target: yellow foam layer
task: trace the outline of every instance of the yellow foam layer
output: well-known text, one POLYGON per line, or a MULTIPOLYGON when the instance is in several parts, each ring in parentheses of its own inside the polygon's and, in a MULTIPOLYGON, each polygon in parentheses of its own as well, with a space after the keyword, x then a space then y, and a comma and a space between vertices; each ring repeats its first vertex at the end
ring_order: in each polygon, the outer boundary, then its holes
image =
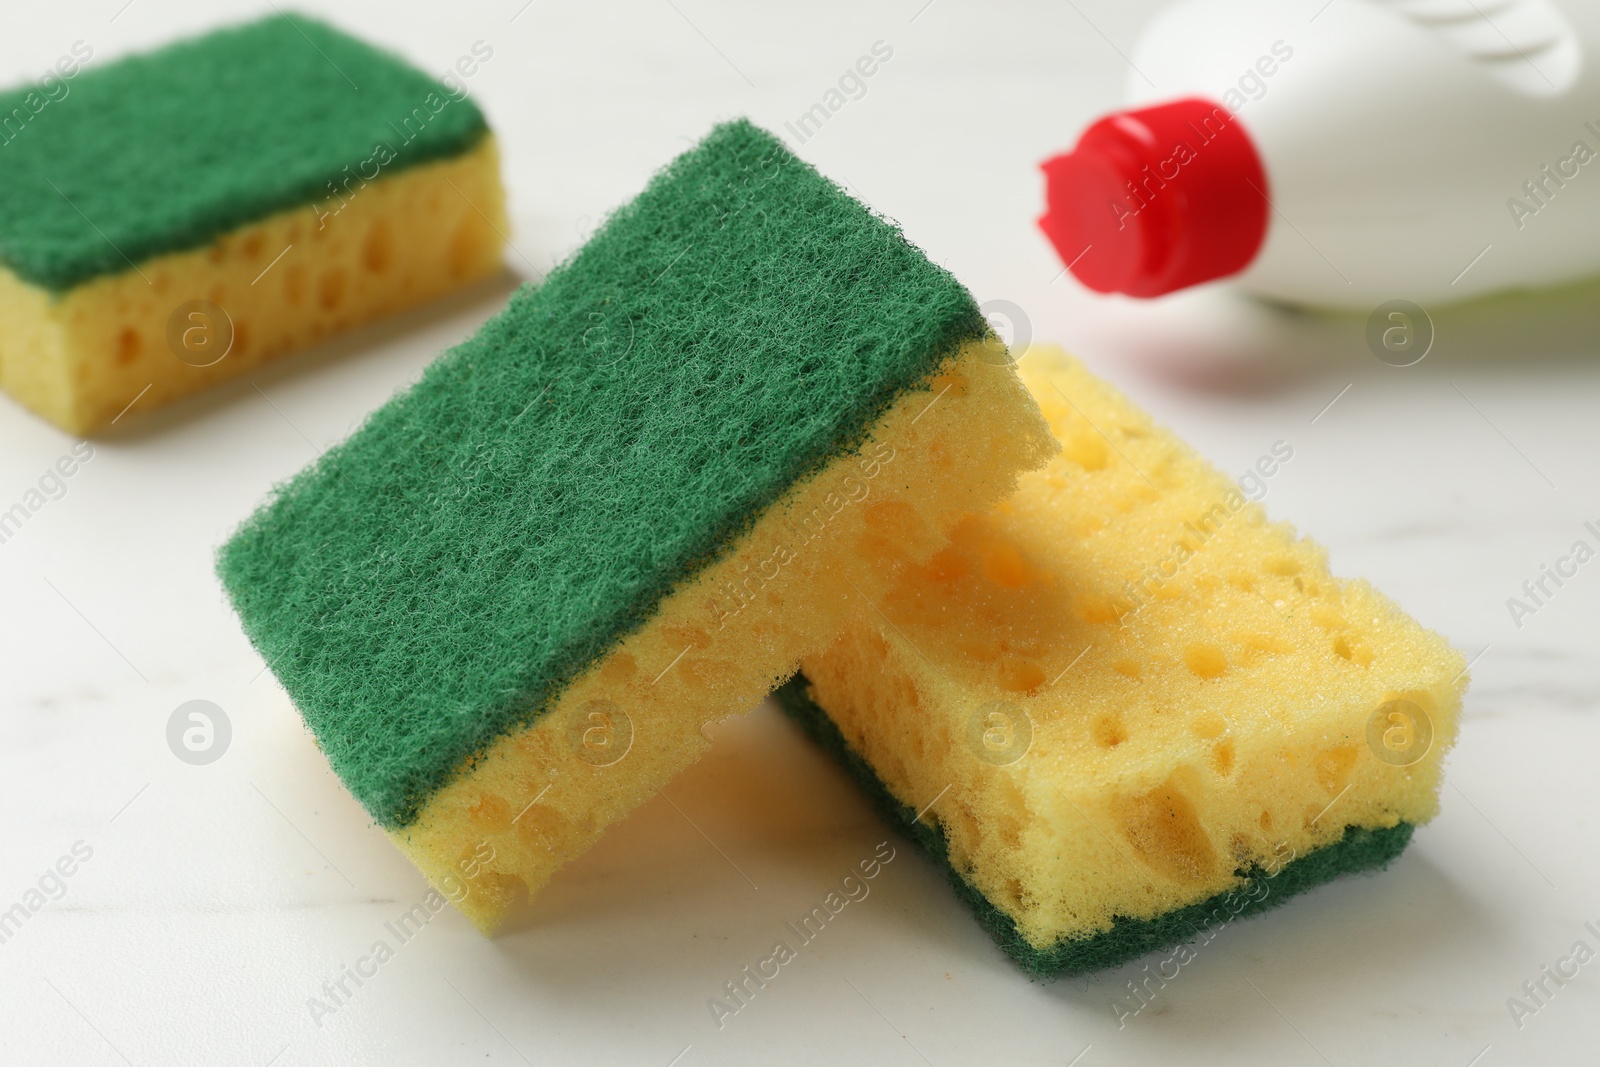
POLYGON ((458 157, 411 167, 341 191, 341 196, 271 216, 236 230, 204 249, 161 256, 54 296, 0 268, 0 385, 29 408, 72 433, 100 430, 127 409, 142 413, 255 369, 275 356, 434 297, 499 270, 506 223, 495 141, 487 137, 477 148, 458 157), (223 309, 221 315, 192 301, 223 309))
MULTIPOLYGON (((1114 916, 1151 918, 1238 885, 1234 871, 1257 863, 1268 870, 1338 839, 1348 824, 1372 828, 1424 822, 1435 813, 1443 756, 1455 736, 1466 667, 1458 654, 1365 583, 1331 578, 1323 549, 1267 518, 1233 482, 1058 350, 1033 350, 1021 370, 1063 449, 1047 468, 1024 476, 1016 494, 993 511, 961 520, 945 550, 905 571, 874 609, 859 611, 839 644, 802 664, 814 697, 897 797, 947 834, 952 864, 1006 914, 1037 949, 1108 930, 1114 916)), ((1292 461, 1292 442, 1263 443, 1262 471, 1292 461)))
POLYGON ((905 392, 861 446, 793 488, 720 560, 665 600, 652 620, 569 686, 548 714, 529 729, 504 738, 431 799, 416 825, 390 834, 427 877, 481 928, 491 930, 513 902, 536 892, 558 868, 588 848, 606 827, 652 796, 707 749, 703 726, 751 708, 794 670, 803 655, 829 645, 863 596, 880 599, 896 572, 927 558, 944 542, 941 533, 963 512, 992 505, 1015 488, 1018 472, 1042 466, 1055 447, 1032 399, 994 347, 974 344, 959 352, 930 384, 905 392))

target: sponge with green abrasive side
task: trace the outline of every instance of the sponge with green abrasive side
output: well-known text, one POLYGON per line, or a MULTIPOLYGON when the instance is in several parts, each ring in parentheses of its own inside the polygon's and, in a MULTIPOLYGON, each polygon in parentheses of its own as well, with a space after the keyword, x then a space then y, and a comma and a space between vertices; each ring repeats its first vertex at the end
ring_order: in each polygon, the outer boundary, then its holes
MULTIPOLYGON (((103 64, 82 41, 44 84, 0 93, 0 320, 0 387, 69 431, 88 432, 115 420, 137 400, 141 412, 238 375, 291 348, 427 299, 499 269, 505 215, 494 142, 457 69, 441 80, 312 18, 279 14, 103 64)), ((474 72, 494 51, 481 41, 462 59, 474 72)))
POLYGON ((505 310, 273 497, 220 552, 219 570, 248 633, 298 706, 338 775, 427 875, 485 929, 705 749, 704 724, 748 707, 839 633, 854 598, 881 596, 894 573, 931 555, 958 514, 994 503, 1056 449, 1047 428, 966 290, 884 222, 748 122, 725 124, 659 174, 541 286, 521 289, 505 310))
MULTIPOLYGON (((780 691, 780 701, 942 865, 1002 947, 1035 975, 1077 974, 1171 946, 1342 873, 1385 864, 1436 811, 1444 755, 1453 739, 1466 673, 1461 655, 1363 582, 1334 578, 1322 550, 1266 516, 1236 485, 1127 400, 1059 351, 1036 347, 1022 359, 1021 372, 1063 448, 1047 468, 1024 475, 1016 493, 989 512, 963 518, 928 562, 906 566, 885 597, 859 609, 837 644, 804 660, 803 674, 780 691)), ((1295 452, 1280 440, 1252 471, 1274 474, 1295 452)))

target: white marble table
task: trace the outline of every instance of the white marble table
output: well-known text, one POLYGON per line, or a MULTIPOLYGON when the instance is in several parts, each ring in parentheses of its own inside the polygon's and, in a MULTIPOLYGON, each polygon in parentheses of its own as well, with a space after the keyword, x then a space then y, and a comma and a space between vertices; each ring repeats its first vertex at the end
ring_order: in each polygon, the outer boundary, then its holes
MULTIPOLYGON (((730 2, 469 0, 401 14, 373 0, 307 5, 440 71, 480 38, 495 49, 472 89, 501 133, 516 230, 509 272, 544 269, 714 119, 743 113, 781 130, 879 39, 894 49, 868 89, 797 150, 889 214, 981 296, 1025 307, 1034 337, 1064 342, 1227 468, 1241 470, 1275 439, 1293 443, 1296 458, 1272 482, 1267 507, 1328 544, 1339 572, 1366 575, 1477 661, 1440 815, 1384 876, 1347 879, 1228 930, 1121 1031, 1110 1006, 1134 968, 1042 986, 1028 981, 989 943, 931 866, 904 846, 872 890, 720 1031, 705 1002, 888 833, 837 772, 768 707, 722 725, 714 752, 562 874, 516 931, 490 942, 445 910, 325 1018, 308 1007, 426 888, 341 788, 234 623, 211 572, 211 551, 272 483, 293 473, 498 307, 514 278, 349 337, 97 443, 92 458, 0 553, 0 910, 20 901, 61 861, 61 890, 0 945, 0 1063, 634 1063, 1401 1064, 1595 1063, 1600 963, 1589 964, 1518 1029, 1505 1002, 1600 924, 1599 666, 1600 563, 1591 564, 1518 628, 1505 601, 1600 519, 1600 289, 1439 314, 1436 349, 1415 368, 1383 366, 1363 346, 1362 320, 1273 313, 1214 291, 1154 304, 1093 299, 1067 278, 1030 223, 1038 208, 1037 162, 1118 98, 1126 50, 1149 3, 817 3, 760 13, 730 2), (205 767, 175 759, 164 736, 172 710, 191 698, 216 702, 232 722, 229 750, 205 767)), ((0 79, 34 75, 79 38, 107 57, 270 5, 167 0, 96 0, 7 10, 0 39, 0 79)), ((19 498, 74 441, 0 399, 0 504, 19 498)))

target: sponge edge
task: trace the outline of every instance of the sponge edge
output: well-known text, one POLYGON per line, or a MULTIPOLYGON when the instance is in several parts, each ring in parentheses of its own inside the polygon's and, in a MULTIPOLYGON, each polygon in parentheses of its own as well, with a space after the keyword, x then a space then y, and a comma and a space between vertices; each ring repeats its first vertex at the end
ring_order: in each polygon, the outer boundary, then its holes
POLYGON ((389 834, 440 891, 485 932, 495 928, 512 905, 536 892, 558 868, 588 848, 606 827, 649 798, 705 751, 704 726, 751 707, 795 669, 802 655, 826 646, 863 602, 881 599, 896 574, 934 553, 945 542, 941 534, 962 513, 989 507, 1015 488, 1018 472, 1042 465, 1056 449, 1034 405, 993 338, 964 345, 928 382, 904 392, 857 446, 790 490, 719 560, 665 598, 650 621, 569 685, 547 715, 467 762, 451 782, 432 796, 415 822, 389 834))
POLYGON ((1166 950, 1192 940, 1209 941, 1222 924, 1278 906, 1294 896, 1343 875, 1384 867, 1399 856, 1411 839, 1415 827, 1403 821, 1387 828, 1346 827, 1339 839, 1304 856, 1288 854, 1234 872, 1238 882, 1233 888, 1149 919, 1117 918, 1108 931, 1082 938, 1064 938, 1040 948, 1021 933, 1014 916, 998 907, 951 863, 949 839, 937 821, 920 819, 917 812, 900 800, 850 744, 827 713, 813 701, 810 683, 799 673, 773 694, 780 708, 814 742, 835 758, 871 801, 880 814, 943 867, 957 896, 967 904, 986 933, 1031 976, 1042 979, 1066 977, 1117 966, 1148 952, 1166 950))
POLYGON ((237 228, 199 249, 157 256, 119 274, 101 275, 56 295, 0 267, 0 316, 8 325, 0 337, 0 388, 63 429, 82 434, 102 429, 126 411, 146 412, 257 369, 275 357, 499 272, 506 224, 495 139, 487 135, 462 155, 410 166, 364 185, 336 214, 323 219, 309 207, 283 211, 237 228))
POLYGON ((785 701, 803 719, 824 714, 839 736, 834 750, 851 753, 898 804, 917 812, 961 882, 1003 921, 986 924, 1024 965, 1049 974, 1102 965, 1187 936, 1217 900, 1235 900, 1267 872, 1274 897, 1338 871, 1385 863, 1436 810, 1443 756, 1453 741, 1466 674, 1462 657, 1362 582, 1332 578, 1323 551, 1266 517, 1231 481, 1059 351, 1033 350, 1021 369, 1063 450, 1046 469, 1023 476, 1017 493, 988 514, 965 517, 927 564, 908 566, 875 611, 857 613, 836 646, 804 660, 805 683, 792 684, 785 701))

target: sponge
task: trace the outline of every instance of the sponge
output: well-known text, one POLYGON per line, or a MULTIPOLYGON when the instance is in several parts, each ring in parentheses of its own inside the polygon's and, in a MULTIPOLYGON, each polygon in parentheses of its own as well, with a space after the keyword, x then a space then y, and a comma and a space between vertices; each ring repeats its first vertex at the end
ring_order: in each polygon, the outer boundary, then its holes
MULTIPOLYGON (((97 67, 90 47, 80 46, 43 85, 0 93, 0 148, 6 167, 0 202, 0 388, 68 431, 86 433, 255 369, 278 354, 450 290, 499 270, 505 220, 495 145, 484 119, 453 71, 447 84, 313 19, 276 15, 97 67)), ((480 45, 473 66, 493 51, 480 45)))
MULTIPOLYGON (((1015 495, 994 509, 962 519, 938 554, 906 568, 886 597, 860 609, 837 645, 806 660, 779 700, 939 862, 1003 948, 1035 975, 1076 974, 1184 942, 1210 925, 1269 906, 1342 872, 1385 864, 1436 810, 1442 759, 1455 734, 1466 669, 1459 655, 1363 582, 1331 578, 1322 549, 1267 518, 1236 484, 1058 350, 1034 349, 1021 371, 1063 448, 1046 469, 1025 475, 1015 495)), ((1253 497, 1294 453, 1291 442, 1268 447, 1247 483, 1253 497)))
POLYGON ((660 173, 542 286, 520 289, 505 310, 274 496, 221 550, 218 568, 248 634, 301 710, 336 773, 433 883, 484 929, 705 750, 704 725, 750 707, 841 631, 857 595, 881 597, 897 570, 928 558, 959 514, 993 505, 1056 450, 1047 426, 968 292, 900 235, 752 124, 726 123, 660 173))

